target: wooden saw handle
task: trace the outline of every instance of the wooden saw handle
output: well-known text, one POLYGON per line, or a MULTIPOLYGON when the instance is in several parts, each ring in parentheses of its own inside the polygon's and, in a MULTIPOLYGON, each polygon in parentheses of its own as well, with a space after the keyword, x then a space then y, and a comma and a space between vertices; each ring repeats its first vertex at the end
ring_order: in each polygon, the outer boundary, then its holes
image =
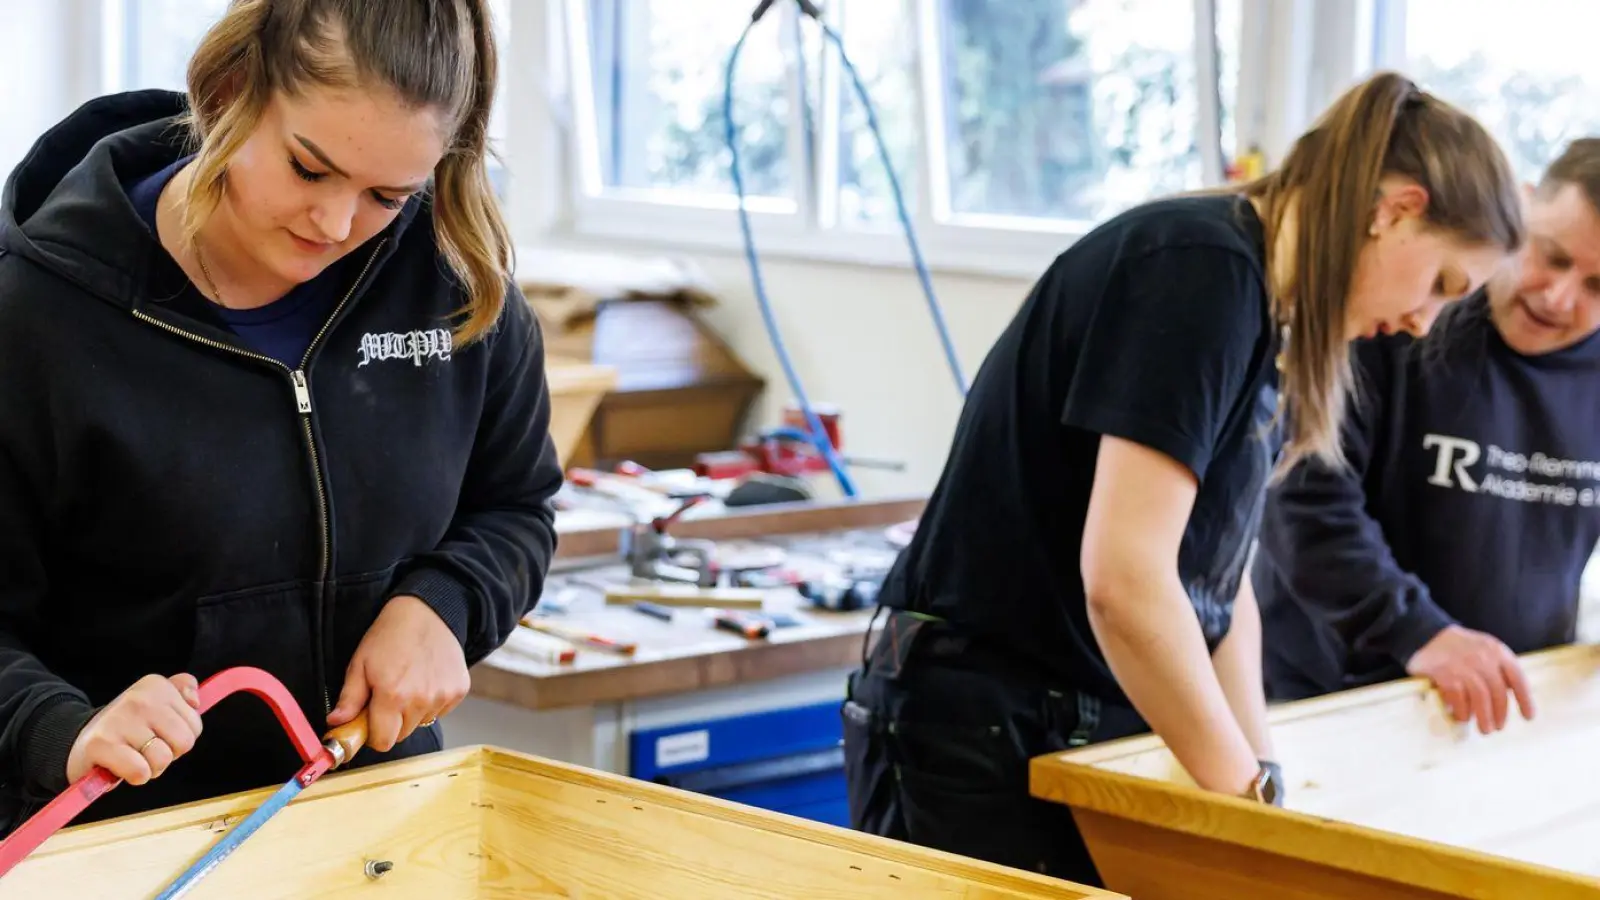
POLYGON ((366 743, 368 739, 368 714, 363 710, 351 721, 328 731, 325 736, 325 741, 337 744, 343 751, 343 759, 341 764, 347 764, 366 743))

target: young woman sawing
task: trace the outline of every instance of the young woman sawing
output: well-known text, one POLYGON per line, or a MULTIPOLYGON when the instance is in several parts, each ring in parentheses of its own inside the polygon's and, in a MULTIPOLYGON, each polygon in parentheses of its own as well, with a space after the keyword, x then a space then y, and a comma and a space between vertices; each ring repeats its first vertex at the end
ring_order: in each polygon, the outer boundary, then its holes
POLYGON ((227 699, 199 720, 196 683, 225 667, 260 666, 286 684, 314 726, 338 726, 365 712, 370 737, 355 766, 439 749, 439 723, 469 690, 468 668, 499 646, 537 596, 555 544, 551 498, 562 478, 550 438, 543 350, 532 314, 511 282, 510 242, 487 177, 487 131, 498 62, 486 0, 235 0, 202 40, 188 67, 188 95, 144 90, 94 99, 45 134, 8 182, 0 234, 0 672, 0 833, 98 764, 131 785, 97 800, 87 820, 279 783, 299 762, 264 703, 227 699))

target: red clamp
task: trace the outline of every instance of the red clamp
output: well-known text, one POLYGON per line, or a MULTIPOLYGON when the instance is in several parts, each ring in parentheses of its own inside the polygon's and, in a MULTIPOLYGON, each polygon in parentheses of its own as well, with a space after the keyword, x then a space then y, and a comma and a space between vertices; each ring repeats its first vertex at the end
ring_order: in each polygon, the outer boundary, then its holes
MULTIPOLYGON (((234 667, 217 673, 199 685, 199 711, 202 715, 225 697, 241 692, 253 693, 268 705, 288 734, 304 761, 308 762, 325 755, 330 768, 334 761, 291 694, 278 679, 260 668, 234 667)), ((122 782, 104 768, 97 766, 71 785, 0 843, 0 878, 8 872, 53 834, 68 824, 95 800, 122 782)))

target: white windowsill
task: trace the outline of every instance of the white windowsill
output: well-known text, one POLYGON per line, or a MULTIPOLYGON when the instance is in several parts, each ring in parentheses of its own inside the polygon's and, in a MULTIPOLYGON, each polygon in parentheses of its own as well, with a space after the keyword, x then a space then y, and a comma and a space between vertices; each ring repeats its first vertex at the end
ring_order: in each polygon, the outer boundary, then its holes
MULTIPOLYGON (((565 222, 550 229, 549 238, 591 244, 621 242, 637 248, 666 253, 700 252, 744 258, 745 245, 736 208, 719 209, 623 202, 592 201, 565 222)), ((1033 230, 915 225, 915 240, 929 273, 1034 281, 1084 230, 1033 230)), ((912 250, 898 221, 876 229, 804 229, 795 217, 766 215, 751 210, 751 236, 759 259, 833 264, 914 272, 912 250)))

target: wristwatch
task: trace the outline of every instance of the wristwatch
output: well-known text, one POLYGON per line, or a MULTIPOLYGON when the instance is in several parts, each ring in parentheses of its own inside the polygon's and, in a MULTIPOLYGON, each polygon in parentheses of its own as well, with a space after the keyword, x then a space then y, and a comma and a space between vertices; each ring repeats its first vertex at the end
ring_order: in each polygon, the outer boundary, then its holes
POLYGON ((1283 806, 1285 790, 1281 768, 1278 763, 1268 760, 1259 760, 1260 768, 1246 789, 1243 796, 1249 799, 1279 807, 1283 806))

